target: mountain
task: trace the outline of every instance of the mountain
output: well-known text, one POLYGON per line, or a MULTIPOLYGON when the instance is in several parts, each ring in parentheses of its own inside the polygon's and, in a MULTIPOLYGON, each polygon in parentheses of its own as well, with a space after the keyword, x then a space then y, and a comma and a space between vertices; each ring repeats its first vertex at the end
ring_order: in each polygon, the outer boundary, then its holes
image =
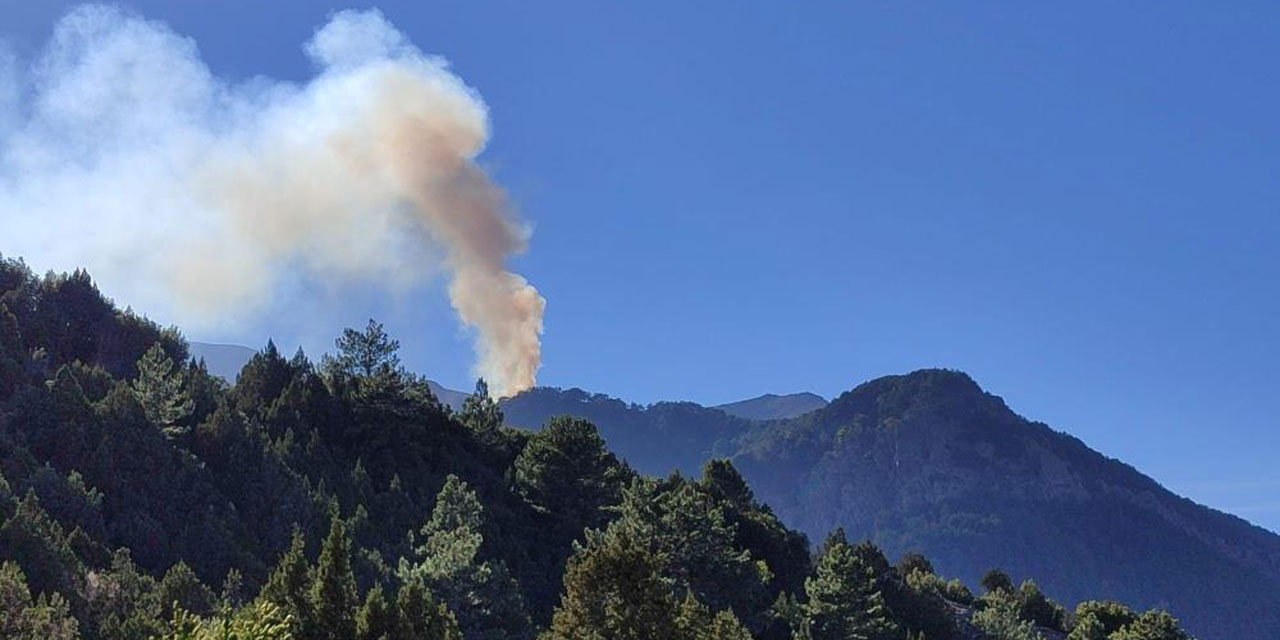
POLYGON ((509 426, 537 429, 553 416, 570 415, 587 419, 596 424, 609 446, 634 468, 642 473, 665 475, 675 470, 694 475, 704 462, 714 456, 724 456, 731 452, 718 446, 748 433, 755 423, 749 420, 690 402, 662 402, 644 406, 576 388, 566 390, 548 387, 538 387, 502 401, 500 405, 509 426))
POLYGON ((210 373, 226 380, 230 383, 234 383, 243 366, 252 358, 256 351, 247 347, 236 345, 189 342, 190 356, 198 360, 203 359, 210 373))
POLYGON ((739 442, 734 460, 755 491, 791 525, 811 533, 842 525, 851 536, 872 538, 892 555, 915 549, 926 554, 942 573, 972 578, 997 565, 1016 576, 1035 576, 1046 593, 1069 602, 1100 595, 1138 606, 1168 606, 1201 638, 1280 637, 1280 536, 1176 495, 1129 466, 1091 450, 1078 439, 1017 415, 998 397, 985 393, 971 378, 956 371, 928 370, 870 381, 834 400, 828 407, 785 423, 760 428, 739 442))
POLYGON ((436 382, 428 380, 427 383, 433 394, 444 404, 448 406, 456 412, 461 410, 464 402, 469 395, 468 393, 444 387, 436 382))
POLYGON ((806 392, 785 395, 767 394, 745 400, 714 406, 714 408, 739 417, 760 421, 793 418, 827 406, 827 401, 820 396, 806 392))
POLYGON ((989 568, 1000 566, 1018 579, 1034 576, 1046 593, 1070 603, 1101 596, 1142 607, 1167 606, 1203 639, 1280 637, 1280 536, 1173 494, 1130 466, 1094 451, 1078 439, 1017 415, 998 397, 985 392, 963 372, 925 370, 866 382, 811 413, 788 420, 754 422, 688 403, 665 403, 644 407, 580 390, 537 389, 505 402, 509 423, 535 427, 554 414, 573 414, 595 421, 611 448, 642 471, 659 474, 676 468, 689 474, 710 456, 730 457, 758 496, 790 524, 816 539, 835 527, 843 527, 851 538, 871 538, 892 557, 911 550, 924 553, 943 574, 958 576, 972 584, 989 568))
MULTIPOLYGON (((422 578, 447 604, 474 637, 531 638, 560 602, 575 608, 632 591, 642 596, 621 620, 643 609, 706 611, 733 610, 760 640, 784 640, 824 616, 836 593, 856 597, 862 614, 938 640, 956 637, 947 612, 988 629, 1033 622, 1065 633, 1064 614, 1031 584, 995 590, 978 602, 959 583, 946 583, 933 569, 971 580, 992 564, 1041 581, 1051 594, 1073 600, 1101 596, 1171 608, 1206 639, 1277 637, 1279 537, 1171 494, 1150 479, 1067 436, 1021 418, 962 373, 934 370, 874 380, 801 417, 760 423, 690 403, 633 404, 576 389, 536 389, 504 402, 509 422, 542 430, 500 429, 492 403, 461 417, 429 399, 425 381, 392 367, 317 367, 303 357, 286 358, 271 343, 248 361, 230 387, 188 362, 190 351, 180 333, 113 306, 82 271, 39 278, 20 262, 0 258, 0 587, 0 617, 26 625, 57 619, 59 634, 44 624, 4 636, 63 639, 122 640, 163 635, 168 602, 207 617, 222 603, 252 602, 256 591, 285 614, 328 637, 353 637, 352 621, 385 609, 374 586, 397 590, 397 608, 422 578), (694 477, 639 478, 605 447, 606 441, 636 469, 693 471, 708 457, 723 457, 694 477), (859 537, 872 537, 893 555, 908 549, 926 551, 893 567, 875 545, 855 544, 859 537), (797 525, 824 542, 816 559, 797 525), (586 415, 601 427, 582 421, 545 419, 556 414, 586 415), (801 597, 785 608, 769 613, 783 593, 801 597)), ((395 347, 373 325, 361 341, 390 365, 395 347)), ((591 626, 567 637, 616 637, 591 626)), ((1166 624, 1151 612, 1126 627, 1166 624)), ((425 611, 420 602, 396 615, 425 611)))

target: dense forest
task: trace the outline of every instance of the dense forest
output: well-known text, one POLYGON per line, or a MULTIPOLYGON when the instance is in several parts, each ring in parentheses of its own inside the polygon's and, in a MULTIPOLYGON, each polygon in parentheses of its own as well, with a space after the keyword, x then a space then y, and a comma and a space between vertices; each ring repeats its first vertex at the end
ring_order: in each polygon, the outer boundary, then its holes
POLYGON ((925 556, 906 552, 892 562, 878 546, 834 528, 816 547, 762 504, 729 460, 709 459, 695 475, 644 476, 610 452, 595 425, 579 418, 554 417, 534 431, 510 429, 482 383, 458 412, 440 403, 424 380, 399 365, 396 342, 376 322, 338 337, 333 354, 314 362, 301 352, 287 357, 268 343, 229 385, 190 358, 184 338, 104 299, 86 272, 38 277, 20 261, 0 260, 0 638, 15 640, 214 640, 533 640, 801 639, 942 640, 949 638, 1112 640, 1174 640, 1188 637, 1170 614, 1156 610, 1137 612, 1115 602, 1086 601, 1068 611, 1048 598, 1029 577, 988 570, 979 593, 939 575, 925 556))

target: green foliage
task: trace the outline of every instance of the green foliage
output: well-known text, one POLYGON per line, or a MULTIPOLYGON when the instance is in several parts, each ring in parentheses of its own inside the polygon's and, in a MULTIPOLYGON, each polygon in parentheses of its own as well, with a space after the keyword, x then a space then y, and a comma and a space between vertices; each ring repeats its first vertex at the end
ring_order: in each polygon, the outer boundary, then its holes
POLYGON ((610 535, 592 531, 587 537, 587 542, 570 558, 564 578, 564 595, 554 614, 551 627, 541 640, 674 640, 678 632, 676 606, 669 587, 659 574, 662 563, 658 557, 634 537, 621 532, 610 535))
POLYGON ((159 598, 167 614, 172 615, 175 610, 182 610, 206 617, 213 611, 215 604, 215 597, 212 591, 202 583, 187 564, 180 561, 168 570, 159 584, 159 598))
POLYGON ((877 560, 869 548, 850 546, 841 530, 827 538, 812 577, 806 581, 805 590, 808 600, 803 606, 798 637, 815 640, 833 640, 849 638, 863 638, 867 640, 888 640, 897 638, 899 630, 885 603, 883 594, 878 587, 877 560))
POLYGON ((7 640, 72 640, 78 638, 78 623, 70 614, 68 603, 59 593, 32 598, 23 573, 16 563, 4 562, 0 567, 0 638, 7 640))
POLYGON ((984 598, 985 606, 973 615, 972 623, 993 640, 1043 640, 1043 636, 1037 631, 1034 624, 1020 618, 1020 605, 1015 595, 1004 589, 994 588, 984 598))
POLYGON ((1064 608, 1046 597, 1032 580, 1026 580, 1018 587, 1017 598, 1019 605, 1019 615, 1022 619, 1030 621, 1039 626, 1065 632, 1066 614, 1064 608))
POLYGON ((980 583, 986 592, 990 593, 998 591, 1013 593, 1014 590, 1012 578, 1005 572, 998 568, 994 568, 987 571, 983 576, 980 583))
POLYGON ((1129 624, 1110 636, 1110 640, 1189 640, 1189 636, 1180 627, 1178 621, 1166 612, 1162 611, 1148 611, 1129 624))
POLYGON ((460 420, 474 432, 478 434, 491 435, 497 432, 504 422, 504 416, 496 401, 490 395, 488 385, 483 379, 479 379, 476 384, 474 392, 466 398, 459 416, 460 420))
POLYGON ((1112 634, 1133 622, 1137 616, 1126 605, 1108 601, 1086 601, 1078 604, 1074 612, 1075 625, 1068 637, 1069 640, 1106 640, 1112 634))
POLYGON ((608 451, 595 426, 584 420, 567 417, 553 418, 541 431, 532 435, 513 465, 516 491, 535 509, 550 516, 553 522, 570 538, 578 536, 585 528, 597 528, 604 524, 608 516, 606 508, 617 504, 621 497, 622 486, 628 474, 613 454, 608 451))
POLYGON ((439 493, 430 519, 419 532, 425 543, 415 548, 416 564, 402 558, 398 573, 404 584, 423 584, 442 597, 449 610, 454 612, 463 635, 468 640, 502 640, 526 637, 529 633, 529 620, 518 585, 503 562, 477 559, 483 540, 483 509, 474 490, 456 476, 450 475, 439 493))
POLYGON ((369 378, 391 375, 400 372, 400 363, 397 353, 400 346, 399 342, 389 337, 382 324, 370 319, 363 333, 352 328, 345 329, 342 336, 335 341, 338 353, 334 363, 337 369, 347 376, 369 378))
MULTIPOLYGON (((963 603, 972 598, 958 581, 945 582, 923 558, 908 558, 891 568, 879 548, 834 537, 813 567, 807 542, 760 501, 733 463, 711 459, 697 480, 638 478, 604 446, 606 442, 641 452, 644 466, 695 470, 725 435, 746 437, 750 424, 683 402, 640 408, 571 391, 551 394, 575 406, 604 407, 605 437, 588 421, 560 417, 536 433, 501 428, 503 411, 483 387, 456 417, 441 407, 422 379, 401 370, 394 342, 377 323, 339 339, 339 357, 317 371, 302 353, 285 359, 271 343, 248 363, 231 389, 188 360, 181 335, 110 306, 84 273, 37 278, 18 262, 0 260, 0 561, 1 637, 101 640, 193 639, 198 640, 520 640, 545 627, 549 638, 781 639, 792 635, 821 638, 848 631, 867 637, 948 638, 944 598, 963 603)), ((1119 618, 1102 605, 1078 614, 1074 640, 1124 633, 1129 640, 1180 634, 1172 620, 1153 613, 1119 618)), ((1028 582, 1012 596, 1015 617, 1053 622, 1062 612, 1028 582)), ((504 406, 546 396, 538 389, 504 406)), ((880 406, 902 405, 895 395, 880 406)))
POLYGON ((766 564, 754 558, 750 550, 741 548, 736 541, 736 529, 728 520, 725 506, 698 485, 677 476, 664 483, 636 479, 625 491, 618 517, 607 529, 607 534, 645 541, 661 564, 661 575, 670 582, 673 596, 688 590, 713 610, 731 609, 753 625, 760 622, 771 601, 767 588, 772 576, 766 564))
POLYGON ((277 608, 268 603, 261 602, 241 609, 233 614, 226 613, 212 620, 202 619, 180 609, 175 612, 168 632, 161 636, 159 640, 296 640, 292 630, 292 621, 277 608))
POLYGON ((463 640, 463 635, 454 616, 444 603, 437 603, 421 582, 412 581, 402 585, 397 594, 395 611, 396 617, 394 630, 387 640, 463 640))
POLYGON ((305 555, 305 539, 300 531, 294 531, 288 552, 282 557, 263 588, 260 596, 262 600, 276 607, 288 617, 295 632, 299 632, 312 626, 313 616, 310 596, 311 568, 305 555))
POLYGON ((162 345, 156 342, 137 363, 138 377, 132 382, 132 389, 148 420, 159 427, 171 438, 185 434, 190 428, 182 423, 194 410, 194 402, 184 389, 185 381, 182 371, 166 353, 162 345))
POLYGON ((901 576, 907 576, 913 572, 918 571, 928 574, 933 574, 935 571, 930 561, 923 555, 917 552, 910 552, 903 555, 899 560, 897 566, 897 570, 901 576))
POLYGON ((310 592, 310 624, 305 626, 308 637, 318 640, 350 640, 356 634, 355 613, 359 604, 354 574, 351 567, 351 541, 347 534, 345 521, 333 514, 330 531, 322 546, 312 580, 310 592))

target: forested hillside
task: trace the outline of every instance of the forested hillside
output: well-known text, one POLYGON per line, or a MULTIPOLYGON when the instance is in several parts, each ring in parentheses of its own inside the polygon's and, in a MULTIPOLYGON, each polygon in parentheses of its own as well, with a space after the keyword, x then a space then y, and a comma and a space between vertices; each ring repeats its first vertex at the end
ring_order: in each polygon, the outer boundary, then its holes
POLYGON ((1019 575, 1036 576, 1047 593, 1072 603, 1102 595, 1137 606, 1171 607, 1203 638, 1280 637, 1280 611, 1266 603, 1280 601, 1280 536, 1174 495, 1133 468, 1095 452, 1076 439, 1020 417, 960 372, 928 370, 866 382, 816 411, 791 420, 744 424, 713 409, 689 408, 675 414, 662 404, 642 407, 579 390, 537 389, 507 401, 503 406, 520 407, 525 425, 559 413, 587 416, 598 422, 610 447, 626 460, 642 460, 652 472, 695 468, 710 456, 730 457, 751 486, 789 524, 817 539, 839 526, 855 537, 872 539, 892 555, 915 550, 926 553, 940 570, 973 584, 989 566, 1002 565, 1019 575), (677 452, 666 453, 667 442, 684 442, 677 452))
POLYGON ((1017 584, 1001 571, 986 575, 983 596, 938 576, 924 556, 908 554, 894 564, 874 545, 834 530, 816 550, 758 500, 730 462, 710 460, 696 476, 643 477, 613 456, 590 421, 565 417, 550 419, 535 432, 505 428, 502 412, 481 387, 457 413, 440 404, 424 379, 399 366, 396 342, 375 323, 339 336, 334 355, 315 363, 302 353, 286 357, 269 344, 246 365, 232 387, 189 358, 184 338, 103 300, 86 273, 37 277, 20 262, 0 259, 0 637, 15 640, 140 640, 153 638, 210 640, 657 639, 905 639, 1071 637, 1075 639, 1170 640, 1186 637, 1169 615, 1095 601, 1066 613, 1029 581, 1017 584))

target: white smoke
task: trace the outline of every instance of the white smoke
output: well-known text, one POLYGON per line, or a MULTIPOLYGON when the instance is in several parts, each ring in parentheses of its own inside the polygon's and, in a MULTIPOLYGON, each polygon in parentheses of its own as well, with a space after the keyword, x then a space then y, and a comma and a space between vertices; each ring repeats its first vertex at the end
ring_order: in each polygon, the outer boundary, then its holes
POLYGON ((450 301, 464 323, 477 329, 477 370, 501 396, 532 387, 539 364, 544 299, 522 277, 506 270, 508 257, 525 249, 528 232, 515 218, 505 196, 475 160, 490 136, 487 109, 479 95, 448 70, 446 61, 421 53, 377 11, 337 13, 304 47, 318 71, 303 85, 260 78, 236 84, 215 77, 201 60, 194 42, 157 23, 106 6, 78 7, 59 22, 47 50, 23 78, 5 80, 17 63, 0 53, 0 250, 40 265, 85 266, 115 295, 160 306, 186 325, 200 327, 258 311, 291 279, 379 283, 392 288, 413 284, 443 267, 450 277, 450 301))

